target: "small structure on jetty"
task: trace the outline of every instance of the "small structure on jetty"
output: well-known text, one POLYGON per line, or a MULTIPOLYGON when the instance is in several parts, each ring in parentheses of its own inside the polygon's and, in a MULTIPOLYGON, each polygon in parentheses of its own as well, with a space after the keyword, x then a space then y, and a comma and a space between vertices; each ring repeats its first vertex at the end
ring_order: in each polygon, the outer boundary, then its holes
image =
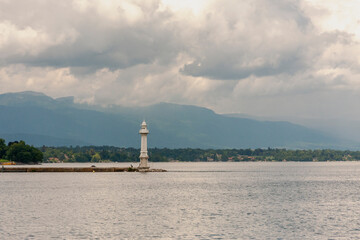
POLYGON ((147 125, 145 121, 146 120, 144 120, 141 125, 141 129, 140 129, 139 133, 141 136, 141 144, 140 157, 139 155, 140 160, 139 169, 149 169, 148 162, 148 157, 149 159, 147 148, 147 135, 149 134, 149 130, 147 129, 147 125))

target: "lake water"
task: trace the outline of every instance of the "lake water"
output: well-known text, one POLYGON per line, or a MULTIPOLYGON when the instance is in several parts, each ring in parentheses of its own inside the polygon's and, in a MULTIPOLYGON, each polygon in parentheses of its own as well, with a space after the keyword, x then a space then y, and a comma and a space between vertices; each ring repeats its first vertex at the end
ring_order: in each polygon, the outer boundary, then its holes
MULTIPOLYGON (((167 169, 166 173, 6 173, 0 173, 0 239, 360 239, 360 162, 297 163, 293 162, 275 163, 260 162, 250 163, 152 163, 152 167, 167 169)), ((95 164, 99 166, 129 166, 130 162, 120 164, 95 164)), ((88 163, 78 166, 87 166, 92 165, 88 163)))

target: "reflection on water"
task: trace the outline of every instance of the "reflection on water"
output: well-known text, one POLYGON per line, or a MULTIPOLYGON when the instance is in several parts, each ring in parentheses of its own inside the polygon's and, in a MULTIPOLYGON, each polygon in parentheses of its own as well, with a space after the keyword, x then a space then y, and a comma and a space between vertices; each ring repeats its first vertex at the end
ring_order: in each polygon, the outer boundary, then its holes
MULTIPOLYGON (((360 193, 360 163, 270 163, 259 162, 255 163, 153 163, 152 167, 168 169, 167 173, 6 173, 0 173, 0 239, 127 239, 276 239, 318 239, 357 238, 360 234, 360 193)), ((128 167, 131 163, 122 163, 114 165, 128 167)), ((100 167, 115 164, 95 164, 100 167)))

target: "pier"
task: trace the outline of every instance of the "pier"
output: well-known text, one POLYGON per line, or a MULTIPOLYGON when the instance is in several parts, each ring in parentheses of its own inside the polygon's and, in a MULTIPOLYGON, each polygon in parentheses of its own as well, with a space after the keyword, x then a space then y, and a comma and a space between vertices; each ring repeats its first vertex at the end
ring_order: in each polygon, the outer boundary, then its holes
POLYGON ((129 167, 125 168, 121 167, 32 167, 25 167, 6 167, 2 166, 0 169, 0 172, 4 172, 9 173, 14 172, 166 172, 166 170, 162 169, 145 169, 129 167))

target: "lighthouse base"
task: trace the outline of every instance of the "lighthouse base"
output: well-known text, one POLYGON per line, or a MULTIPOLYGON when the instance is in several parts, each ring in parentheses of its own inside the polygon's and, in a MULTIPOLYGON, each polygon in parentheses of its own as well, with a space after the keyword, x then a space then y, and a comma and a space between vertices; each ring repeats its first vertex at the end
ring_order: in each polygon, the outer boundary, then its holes
POLYGON ((140 159, 140 163, 138 167, 138 169, 149 169, 150 167, 148 165, 148 158, 144 157, 141 157, 140 159))

